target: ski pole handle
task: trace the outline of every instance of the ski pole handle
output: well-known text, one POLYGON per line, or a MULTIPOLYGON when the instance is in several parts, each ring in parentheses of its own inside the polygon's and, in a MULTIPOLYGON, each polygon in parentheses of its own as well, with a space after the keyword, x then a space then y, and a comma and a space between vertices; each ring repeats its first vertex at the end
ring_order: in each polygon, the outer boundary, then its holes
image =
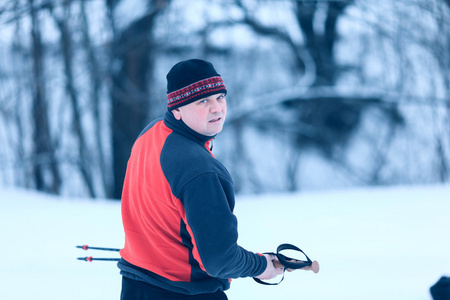
MULTIPOLYGON (((299 269, 303 270, 307 270, 306 271, 310 270, 314 272, 314 273, 318 273, 320 269, 319 263, 315 260, 313 261, 312 261, 311 265, 306 266, 302 268, 299 269)), ((278 260, 274 260, 272 261, 275 268, 283 268, 286 267, 282 264, 278 260)), ((294 260, 290 260, 290 262, 299 263, 305 263, 304 261, 296 260, 292 259, 294 260)), ((294 271, 294 269, 289 269, 288 267, 287 271, 290 272, 294 271)))

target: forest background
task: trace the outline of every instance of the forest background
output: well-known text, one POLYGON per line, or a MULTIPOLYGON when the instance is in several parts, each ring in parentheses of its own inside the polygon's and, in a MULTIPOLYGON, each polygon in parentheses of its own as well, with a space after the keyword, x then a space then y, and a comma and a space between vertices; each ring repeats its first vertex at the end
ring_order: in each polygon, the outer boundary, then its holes
POLYGON ((190 58, 201 58, 212 61, 227 85, 229 110, 225 129, 214 141, 214 154, 231 172, 238 193, 261 193, 383 185, 446 183, 450 182, 450 0, 350 0, 346 1, 242 0, 19 0, 13 1, 1 0, 0 6, 0 186, 19 187, 61 195, 119 199, 128 158, 134 141, 144 127, 166 111, 166 75, 173 63, 190 58))

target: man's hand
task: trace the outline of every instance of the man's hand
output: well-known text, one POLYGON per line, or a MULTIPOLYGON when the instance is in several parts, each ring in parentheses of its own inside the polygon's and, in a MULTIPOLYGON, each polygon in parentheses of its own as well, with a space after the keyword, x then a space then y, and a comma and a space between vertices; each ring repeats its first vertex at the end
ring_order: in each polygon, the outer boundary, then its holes
POLYGON ((265 259, 266 258, 267 262, 267 266, 264 272, 255 278, 261 279, 262 280, 266 280, 274 278, 279 275, 283 274, 284 270, 284 266, 280 264, 275 255, 269 254, 264 254, 265 259))

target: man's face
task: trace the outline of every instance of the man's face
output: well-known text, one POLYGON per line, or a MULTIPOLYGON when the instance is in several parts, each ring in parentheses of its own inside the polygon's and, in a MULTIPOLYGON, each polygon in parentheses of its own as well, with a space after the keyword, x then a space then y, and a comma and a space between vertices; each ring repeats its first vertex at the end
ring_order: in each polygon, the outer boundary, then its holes
POLYGON ((173 110, 172 112, 177 120, 181 120, 189 127, 196 132, 206 136, 212 136, 221 132, 226 118, 227 106, 224 92, 220 93, 196 101, 173 110))

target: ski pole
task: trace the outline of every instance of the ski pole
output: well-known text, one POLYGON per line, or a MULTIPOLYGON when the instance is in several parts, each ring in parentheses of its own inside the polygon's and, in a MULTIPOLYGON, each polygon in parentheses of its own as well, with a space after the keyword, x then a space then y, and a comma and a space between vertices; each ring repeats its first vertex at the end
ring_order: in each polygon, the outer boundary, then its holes
POLYGON ((84 245, 80 246, 76 246, 76 248, 80 248, 85 250, 87 251, 89 249, 95 250, 110 251, 115 251, 117 252, 121 250, 122 249, 116 248, 112 248, 96 247, 92 247, 87 245, 84 245))
POLYGON ((91 262, 95 260, 100 261, 118 261, 121 259, 119 258, 95 258, 91 256, 87 257, 80 257, 76 259, 81 260, 88 262, 91 262))
MULTIPOLYGON (((91 247, 87 245, 83 245, 81 246, 76 246, 76 248, 79 248, 87 251, 87 250, 91 249, 93 250, 112 251, 117 252, 121 250, 117 248, 93 247, 91 247)), ((100 261, 118 261, 121 259, 119 258, 95 258, 91 256, 87 256, 89 257, 80 257, 76 259, 81 260, 88 262, 91 262, 95 260, 100 261)))

